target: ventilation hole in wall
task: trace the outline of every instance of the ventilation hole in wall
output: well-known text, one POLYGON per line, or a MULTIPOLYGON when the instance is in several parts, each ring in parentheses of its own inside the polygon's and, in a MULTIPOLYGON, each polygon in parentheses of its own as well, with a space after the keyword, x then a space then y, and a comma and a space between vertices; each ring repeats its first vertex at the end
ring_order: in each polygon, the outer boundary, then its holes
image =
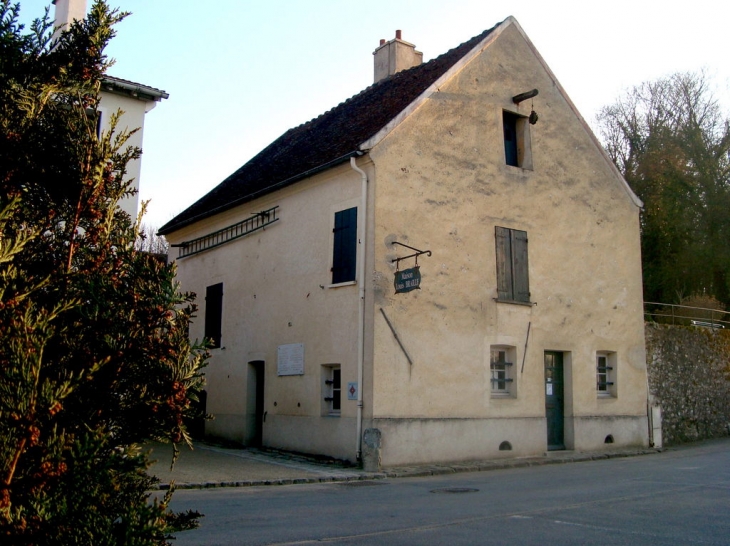
POLYGON ((607 435, 604 441, 605 444, 610 444, 614 443, 614 439, 612 435, 610 434, 608 435, 607 435))
POLYGON ((499 450, 502 451, 511 451, 512 449, 512 445, 507 441, 503 441, 499 446, 499 450))

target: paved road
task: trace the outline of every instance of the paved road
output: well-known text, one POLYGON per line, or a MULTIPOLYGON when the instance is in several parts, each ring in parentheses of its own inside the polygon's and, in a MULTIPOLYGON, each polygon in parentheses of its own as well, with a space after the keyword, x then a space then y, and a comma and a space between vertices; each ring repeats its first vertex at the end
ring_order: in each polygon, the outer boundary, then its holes
POLYGON ((633 545, 730 545, 730 440, 720 440, 648 456, 430 477, 338 483, 177 491, 173 509, 195 508, 206 514, 199 529, 178 534, 176 545, 294 545, 320 543, 358 545, 488 544, 633 545))

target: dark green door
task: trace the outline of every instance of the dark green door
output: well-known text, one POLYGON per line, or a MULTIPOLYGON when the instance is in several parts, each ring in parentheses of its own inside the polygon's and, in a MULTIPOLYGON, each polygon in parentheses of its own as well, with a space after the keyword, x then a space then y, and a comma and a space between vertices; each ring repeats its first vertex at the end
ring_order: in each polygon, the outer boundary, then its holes
POLYGON ((545 390, 548 450, 558 450, 565 449, 564 438, 564 409, 563 354, 559 352, 546 351, 544 355, 545 371, 545 390))

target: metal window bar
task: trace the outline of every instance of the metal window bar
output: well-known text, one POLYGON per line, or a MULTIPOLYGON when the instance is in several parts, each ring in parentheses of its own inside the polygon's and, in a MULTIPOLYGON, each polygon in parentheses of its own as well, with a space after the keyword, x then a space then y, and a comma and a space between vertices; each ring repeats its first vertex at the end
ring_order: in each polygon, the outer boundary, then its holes
POLYGON ((644 310, 645 320, 652 322, 658 322, 676 325, 690 325, 700 327, 718 328, 719 329, 730 328, 730 312, 717 309, 653 302, 644 302, 644 310), (706 317, 709 313, 709 319, 706 317))
POLYGON ((513 378, 507 376, 507 367, 512 366, 512 362, 498 361, 494 361, 490 363, 492 389, 496 391, 507 391, 507 383, 513 382, 513 378))
POLYGON ((179 248, 178 254, 178 258, 183 258, 213 248, 234 240, 264 228, 269 225, 279 220, 277 213, 278 206, 259 212, 253 213, 251 217, 243 221, 209 234, 174 246, 179 248))

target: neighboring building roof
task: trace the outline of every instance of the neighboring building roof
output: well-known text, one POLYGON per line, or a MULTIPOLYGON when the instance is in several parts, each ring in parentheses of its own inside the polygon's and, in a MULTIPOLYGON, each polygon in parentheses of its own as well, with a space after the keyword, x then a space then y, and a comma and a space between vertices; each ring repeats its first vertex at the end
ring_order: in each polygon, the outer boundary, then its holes
POLYGON ((362 145, 378 133, 418 98, 425 91, 497 28, 497 25, 431 61, 400 72, 376 83, 315 119, 289 130, 198 201, 160 228, 159 233, 164 235, 190 224, 224 211, 296 182, 319 171, 342 162, 359 153, 362 145))
POLYGON ((169 97, 167 92, 142 84, 107 75, 103 75, 102 90, 120 94, 146 101, 154 101, 158 102, 169 97))

